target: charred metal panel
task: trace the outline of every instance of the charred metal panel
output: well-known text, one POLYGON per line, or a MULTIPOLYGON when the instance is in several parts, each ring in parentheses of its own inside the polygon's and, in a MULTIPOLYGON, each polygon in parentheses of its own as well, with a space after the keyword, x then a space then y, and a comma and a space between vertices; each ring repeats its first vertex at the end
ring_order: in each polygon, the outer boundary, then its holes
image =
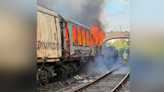
POLYGON ((89 45, 91 46, 91 50, 92 50, 91 56, 94 56, 95 54, 95 50, 94 45, 89 45))
MULTIPOLYGON (((84 29, 85 31, 89 31, 90 33, 90 30, 80 26, 79 25, 67 22, 68 29, 69 33, 69 36, 70 40, 69 38, 70 42, 70 57, 74 56, 75 57, 81 57, 82 55, 89 54, 93 53, 93 51, 91 50, 93 50, 91 46, 86 46, 88 45, 84 46, 82 44, 82 46, 78 44, 74 44, 73 41, 72 26, 75 26, 77 31, 79 27, 80 28, 82 29, 80 30, 84 29)), ((77 32, 77 39, 78 37, 78 30, 77 32)), ((86 37, 86 44, 87 42, 87 35, 86 37)), ((91 54, 93 55, 95 54, 91 54)), ((86 35, 86 32, 85 33, 86 35)), ((83 37, 82 38, 83 40, 83 37)))
POLYGON ((72 52, 73 45, 73 41, 72 28, 72 24, 67 22, 67 26, 69 34, 69 40, 70 44, 69 42, 70 50, 70 55, 71 55, 75 54, 72 52))
POLYGON ((68 23, 64 21, 61 22, 61 29, 62 27, 61 31, 62 30, 61 32, 62 36, 61 34, 62 38, 61 36, 62 40, 61 38, 62 44, 62 50, 63 48, 62 53, 62 57, 63 59, 69 57, 70 53, 70 48, 69 43, 70 45, 70 39, 69 34, 70 34, 68 30, 68 23))
POLYGON ((70 19, 63 17, 65 21, 70 22, 68 23, 72 23, 85 28, 90 29, 90 27, 88 27, 82 24, 70 19))
POLYGON ((66 49, 67 51, 66 42, 66 34, 65 30, 66 32, 65 27, 66 27, 65 22, 62 22, 62 30, 61 28, 62 32, 62 36, 63 40, 62 41, 62 45, 64 50, 63 51, 64 57, 66 54, 66 49))

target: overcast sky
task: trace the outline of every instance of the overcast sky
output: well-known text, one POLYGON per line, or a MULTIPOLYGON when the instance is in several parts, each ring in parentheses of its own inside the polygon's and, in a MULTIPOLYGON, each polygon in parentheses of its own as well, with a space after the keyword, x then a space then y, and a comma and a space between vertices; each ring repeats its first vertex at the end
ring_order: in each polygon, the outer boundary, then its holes
MULTIPOLYGON (((105 7, 103 7, 103 10, 101 14, 100 13, 101 9, 97 12, 97 9, 91 9, 96 7, 96 4, 98 8, 100 6, 98 5, 103 3, 99 3, 97 4, 98 0, 93 3, 91 1, 93 0, 38 0, 38 4, 40 5, 44 5, 44 6, 53 10, 57 13, 63 16, 74 20, 88 26, 85 22, 81 21, 82 20, 86 19, 86 17, 85 16, 93 16, 92 14, 95 14, 95 12, 101 15, 101 19, 100 19, 104 25, 105 27, 106 25, 106 30, 107 32, 112 30, 115 31, 120 31, 120 24, 121 26, 122 31, 126 31, 125 30, 129 31, 130 27, 130 0, 105 0, 105 7), (91 10, 85 10, 88 9, 90 9, 93 11, 90 13, 87 12, 91 10), (87 8, 81 7, 85 5, 89 8, 87 8), (83 17, 80 16, 82 15, 83 17), (80 17, 82 18, 79 18, 80 17)), ((89 18, 91 17, 87 17, 89 18)))
POLYGON ((122 31, 126 30, 129 31, 130 29, 130 11, 129 13, 130 9, 130 2, 129 0, 125 1, 127 0, 107 0, 106 6, 105 6, 101 19, 102 17, 102 22, 105 23, 106 27, 106 30, 107 32, 112 30, 115 31, 119 31, 120 29, 120 24, 121 26, 122 31))

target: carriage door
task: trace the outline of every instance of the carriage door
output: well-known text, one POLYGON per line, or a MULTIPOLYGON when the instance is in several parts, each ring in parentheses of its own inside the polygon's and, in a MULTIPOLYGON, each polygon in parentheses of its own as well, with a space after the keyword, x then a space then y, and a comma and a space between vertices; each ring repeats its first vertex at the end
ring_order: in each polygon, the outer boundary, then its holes
POLYGON ((70 54, 70 47, 69 49, 70 45, 69 38, 69 34, 67 24, 65 21, 65 35, 64 39, 65 37, 65 42, 66 42, 64 46, 66 46, 65 51, 66 49, 66 56, 67 58, 70 54))

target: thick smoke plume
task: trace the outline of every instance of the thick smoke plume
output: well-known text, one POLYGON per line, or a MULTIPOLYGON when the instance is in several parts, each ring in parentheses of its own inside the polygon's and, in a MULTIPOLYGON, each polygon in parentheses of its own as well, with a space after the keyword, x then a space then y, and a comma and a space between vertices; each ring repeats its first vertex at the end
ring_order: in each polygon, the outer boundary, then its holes
POLYGON ((101 31, 105 29, 103 28, 105 28, 100 19, 103 9, 103 8, 105 4, 105 0, 37 0, 38 5, 54 10, 55 12, 63 16, 76 21, 80 23, 89 27, 91 27, 91 24, 96 24, 94 23, 98 24, 98 26, 100 30, 101 31))

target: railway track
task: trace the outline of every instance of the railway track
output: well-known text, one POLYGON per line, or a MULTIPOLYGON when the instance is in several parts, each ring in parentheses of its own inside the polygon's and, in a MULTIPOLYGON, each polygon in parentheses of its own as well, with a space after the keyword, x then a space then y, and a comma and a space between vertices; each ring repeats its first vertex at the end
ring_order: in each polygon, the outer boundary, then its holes
POLYGON ((110 92, 129 92, 130 88, 129 90, 130 84, 129 78, 130 72, 131 71, 129 71, 119 84, 110 92))
POLYGON ((80 84, 77 86, 72 86, 71 88, 59 91, 57 92, 111 92, 113 88, 114 89, 115 88, 117 84, 119 84, 120 81, 126 77, 126 74, 120 74, 112 75, 113 72, 123 66, 124 64, 119 65, 121 66, 114 67, 111 71, 106 74, 103 75, 98 78, 94 79, 96 80, 93 79, 93 81, 86 83, 88 82, 80 84))
MULTIPOLYGON (((121 79, 123 79, 124 76, 125 78, 125 74, 112 75, 113 72, 118 69, 124 65, 122 62, 121 64, 113 65, 111 68, 109 72, 101 74, 100 76, 99 72, 101 71, 92 70, 88 71, 89 72, 83 73, 78 75, 73 78, 70 79, 63 82, 58 82, 52 83, 46 86, 41 87, 37 89, 37 92, 104 92, 106 91, 103 91, 104 89, 107 90, 112 90, 118 83, 119 81, 120 83, 121 79), (109 85, 112 85, 112 87, 110 87, 110 89, 109 88, 109 85), (114 81, 118 81, 114 83, 113 83, 114 81)), ((110 92, 111 91, 107 91, 106 92, 110 92)))

